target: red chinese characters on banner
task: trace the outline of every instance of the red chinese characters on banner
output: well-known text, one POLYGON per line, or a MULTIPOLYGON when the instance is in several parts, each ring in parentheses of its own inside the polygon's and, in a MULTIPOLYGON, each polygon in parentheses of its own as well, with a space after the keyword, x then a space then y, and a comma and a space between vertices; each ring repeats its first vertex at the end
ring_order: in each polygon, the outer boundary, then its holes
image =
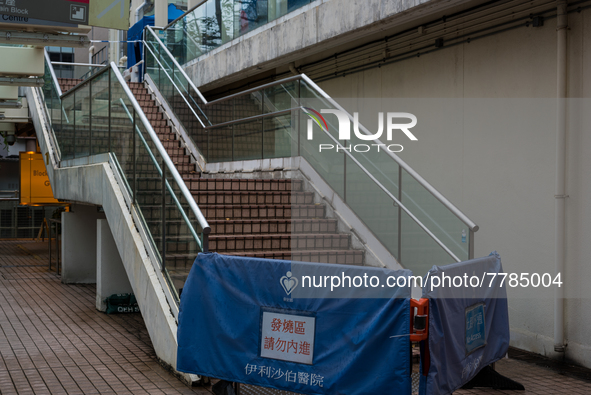
POLYGON ((265 337, 264 344, 264 349, 273 350, 274 350, 274 338, 272 337, 265 337))
POLYGON ((310 345, 308 342, 304 341, 297 342, 293 340, 288 341, 286 340, 282 340, 281 338, 265 337, 264 342, 263 348, 266 350, 273 350, 285 353, 291 353, 306 355, 310 355, 310 345))
POLYGON ((296 334, 305 335, 305 331, 304 322, 299 321, 295 321, 295 325, 294 332, 296 334))
POLYGON ((310 355, 310 345, 309 343, 304 341, 305 342, 300 342, 299 349, 299 354, 306 355, 310 355))
POLYGON ((282 319, 274 318, 271 323, 271 331, 275 332, 292 333, 303 335, 306 333, 305 328, 305 323, 301 321, 286 320, 280 321, 282 319))
POLYGON ((275 318, 274 317, 271 323, 271 330, 275 332, 276 331, 280 331, 282 326, 282 322, 281 319, 275 318))

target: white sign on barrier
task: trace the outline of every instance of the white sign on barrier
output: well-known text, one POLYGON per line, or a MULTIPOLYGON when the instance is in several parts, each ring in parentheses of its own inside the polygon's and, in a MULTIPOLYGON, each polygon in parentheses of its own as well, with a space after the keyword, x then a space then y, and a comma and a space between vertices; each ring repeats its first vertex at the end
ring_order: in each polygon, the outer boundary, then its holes
POLYGON ((299 315, 278 313, 266 311, 263 311, 261 334, 260 353, 261 357, 312 365, 314 353, 315 323, 315 317, 299 315))

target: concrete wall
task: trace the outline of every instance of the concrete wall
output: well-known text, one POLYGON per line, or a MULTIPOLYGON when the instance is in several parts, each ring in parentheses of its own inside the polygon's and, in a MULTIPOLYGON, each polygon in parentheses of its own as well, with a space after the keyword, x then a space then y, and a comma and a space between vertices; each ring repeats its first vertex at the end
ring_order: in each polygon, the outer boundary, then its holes
POLYGON ((280 66, 285 66, 291 61, 320 52, 334 46, 360 39, 384 29, 421 17, 425 17, 467 1, 461 0, 317 0, 312 3, 288 14, 226 44, 188 63, 185 70, 197 86, 204 86, 209 89, 221 84, 226 84, 280 66))
POLYGON ((97 220, 105 218, 103 213, 98 212, 97 206, 83 205, 71 205, 71 212, 65 212, 61 213, 62 229, 62 282, 67 284, 70 283, 96 283, 97 277, 97 228, 96 224, 97 220))
MULTIPOLYGON (((479 225, 482 229, 476 233, 476 256, 483 256, 495 249, 501 254, 506 272, 554 273, 554 204, 556 113, 556 19, 549 19, 542 28, 521 28, 397 63, 321 83, 321 87, 334 98, 380 98, 384 111, 397 111, 401 108, 384 108, 393 103, 409 103, 397 98, 430 100, 435 113, 438 106, 450 109, 447 116, 440 112, 440 123, 456 127, 442 128, 428 120, 429 127, 421 127, 422 117, 418 115, 417 142, 408 143, 400 156, 479 225), (512 125, 507 117, 521 123, 512 125)), ((591 180, 589 176, 591 143, 589 111, 591 99, 591 11, 585 10, 580 13, 569 14, 568 71, 569 113, 567 139, 568 176, 567 187, 567 258, 564 276, 566 295, 566 317, 567 358, 591 368, 591 341, 585 329, 591 325, 591 312, 585 307, 590 295, 581 292, 590 288, 586 281, 591 275, 588 258, 591 254, 591 180)), ((510 288, 510 317, 513 346, 553 356, 553 291, 523 290, 510 288)))

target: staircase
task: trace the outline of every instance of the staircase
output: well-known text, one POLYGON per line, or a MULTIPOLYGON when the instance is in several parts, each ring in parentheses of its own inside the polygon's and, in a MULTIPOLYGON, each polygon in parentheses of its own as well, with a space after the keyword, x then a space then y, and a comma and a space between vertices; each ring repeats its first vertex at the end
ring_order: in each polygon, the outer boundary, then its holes
MULTIPOLYGON (((201 178, 199 173, 186 173, 184 166, 190 166, 195 170, 195 165, 190 163, 190 155, 185 152, 168 126, 165 134, 157 130, 159 136, 212 229, 209 238, 209 251, 228 255, 300 261, 362 265, 364 260, 363 251, 351 249, 351 235, 338 233, 336 220, 327 218, 325 205, 314 203, 314 193, 304 191, 302 180, 278 179, 231 179, 201 178)), ((167 221, 166 237, 167 241, 166 267, 177 289, 181 288, 195 258, 196 247, 187 235, 183 221, 179 218, 167 221)), ((209 154, 220 158, 234 149, 234 155, 250 152, 262 143, 251 141, 260 127, 260 123, 242 125, 234 130, 235 135, 244 136, 239 145, 232 147, 231 140, 217 130, 210 140, 209 154)), ((163 113, 152 98, 146 98, 150 91, 140 84, 134 84, 132 90, 144 110, 154 120, 164 119, 163 113)), ((246 98, 237 98, 239 115, 252 113, 256 104, 246 98)), ((221 105, 210 110, 210 116, 224 117, 228 109, 221 105)), ((154 205, 154 212, 146 217, 149 223, 152 214, 159 212, 154 205)), ((274 142, 269 139, 264 145, 273 146, 274 142)), ((150 190, 146 187, 145 194, 150 196, 150 190)), ((185 113, 187 119, 194 115, 185 113)))
MULTIPOLYGON (((179 172, 186 178, 191 179, 199 176, 196 165, 191 163, 190 156, 185 153, 185 149, 181 145, 181 141, 177 139, 176 135, 160 110, 147 88, 145 88, 143 83, 132 83, 129 83, 131 90, 157 134, 166 149, 168 154, 179 172)), ((148 194, 149 190, 144 190, 142 187, 139 188, 148 194)))
POLYGON ((77 84, 81 82, 83 80, 71 78, 58 78, 58 81, 63 94, 69 91, 70 89, 74 88, 77 84))
MULTIPOLYGON (((355 159, 343 153, 327 160, 315 158, 304 139, 299 139, 306 121, 301 109, 291 109, 293 88, 297 82, 297 99, 322 93, 305 75, 203 105, 205 127, 194 126, 201 123, 190 106, 181 96, 182 91, 166 92, 161 86, 154 89, 152 77, 145 83, 126 83, 117 66, 113 63, 76 87, 76 80, 59 80, 62 90, 71 94, 56 97, 56 79, 54 73, 46 73, 46 87, 26 90, 40 146, 48 162, 48 173, 58 199, 102 206, 159 358, 175 368, 176 364, 176 322, 179 312, 178 298, 197 254, 201 251, 210 251, 228 255, 341 264, 399 265, 399 256, 410 257, 408 251, 400 248, 403 233, 411 238, 406 246, 412 250, 445 253, 459 262, 418 220, 403 213, 407 193, 386 174, 378 174, 395 191, 390 191, 361 167, 354 167, 355 159), (212 173, 203 172, 186 147, 194 153, 189 141, 182 141, 170 117, 179 119, 210 167, 220 162, 254 159, 261 161, 292 156, 292 146, 298 149, 294 170, 302 179, 266 179, 258 173, 221 174, 212 179, 212 173), (334 163, 346 163, 348 171, 333 169, 334 163), (413 233, 417 226, 424 230, 420 235, 413 233), (160 105, 173 109, 166 115, 160 105)), ((412 176, 421 188, 419 192, 433 196, 433 189, 395 156, 378 163, 398 169, 398 177, 412 176)), ((456 221, 470 224, 449 202, 441 198, 416 210, 427 219, 439 218, 429 214, 442 207, 457 216, 456 221)), ((428 257, 427 262, 450 260, 428 257)), ((407 259, 416 267, 422 261, 407 259)))
MULTIPOLYGON (((314 193, 305 191, 303 181, 287 179, 230 179, 202 178, 198 168, 184 148, 148 89, 141 83, 129 83, 130 88, 200 208, 212 229, 209 239, 209 251, 230 255, 313 262, 362 265, 364 261, 364 251, 352 249, 350 234, 338 233, 337 220, 327 218, 325 204, 315 204, 314 193)), ((175 203, 167 198, 163 205, 161 195, 162 183, 146 155, 137 159, 136 166, 142 166, 137 181, 137 198, 156 245, 166 247, 166 267, 176 289, 181 290, 198 251, 197 245, 188 232, 185 222, 168 208, 175 203), (164 232, 160 227, 163 210, 166 217, 166 228, 164 232), (166 242, 162 243, 163 232, 166 242)), ((246 136, 237 150, 247 152, 254 143, 248 137, 252 126, 247 125, 239 132, 246 136)), ((216 137, 216 156, 231 148, 223 137, 216 137)), ((105 124, 99 127, 98 116, 93 116, 93 140, 105 124)), ((249 115, 255 105, 252 101, 242 100, 244 113, 249 115)), ((73 87, 71 80, 60 80, 61 90, 66 91, 73 87)), ((221 117, 227 110, 221 106, 213 110, 221 117)), ((122 166, 131 166, 127 161, 123 161, 122 166)))

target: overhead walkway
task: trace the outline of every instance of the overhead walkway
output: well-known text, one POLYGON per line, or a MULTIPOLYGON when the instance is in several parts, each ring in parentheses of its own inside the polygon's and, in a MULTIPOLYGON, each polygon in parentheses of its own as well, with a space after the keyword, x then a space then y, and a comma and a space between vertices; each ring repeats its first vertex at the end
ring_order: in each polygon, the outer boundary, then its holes
MULTIPOLYGON (((44 87, 26 90, 39 141, 56 199, 102 206, 159 359, 175 368, 176 362, 176 322, 183 285, 196 254, 205 251, 256 257, 360 265, 371 263, 393 268, 402 266, 423 274, 434 263, 443 264, 469 259, 473 256, 474 232, 479 228, 394 154, 386 151, 370 154, 350 152, 337 140, 335 125, 330 123, 328 129, 314 128, 314 144, 306 138, 308 123, 307 106, 345 111, 304 74, 210 102, 196 88, 153 29, 147 27, 145 45, 145 83, 127 83, 114 62, 78 81, 58 80, 47 58, 44 87), (290 163, 291 178, 262 179, 215 176, 213 170, 228 166, 248 166, 259 161, 290 163), (323 143, 337 145, 341 150, 318 153, 317 145, 323 143)), ((362 142, 353 137, 349 144, 362 142)))

